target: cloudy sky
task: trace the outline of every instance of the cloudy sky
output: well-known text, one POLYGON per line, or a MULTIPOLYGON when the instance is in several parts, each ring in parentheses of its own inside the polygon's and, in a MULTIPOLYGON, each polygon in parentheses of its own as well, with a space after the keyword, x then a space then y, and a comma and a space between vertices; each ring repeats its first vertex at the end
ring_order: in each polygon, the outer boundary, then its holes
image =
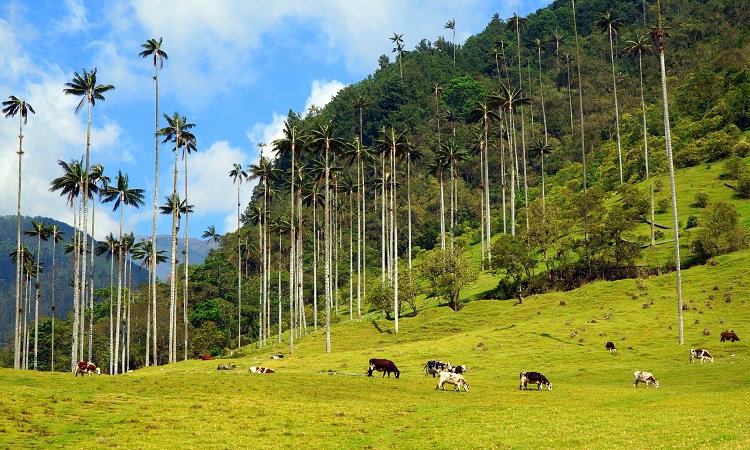
MULTIPOLYGON (((125 229, 140 235, 151 235, 154 176, 154 69, 152 61, 138 56, 146 39, 162 37, 168 57, 159 75, 160 115, 178 112, 195 125, 198 152, 189 156, 189 202, 196 207, 190 221, 191 237, 199 237, 212 224, 220 234, 236 229, 236 187, 227 174, 235 162, 244 166, 257 162, 260 142, 269 143, 276 139, 288 111, 305 112, 311 105, 322 106, 341 88, 374 73, 379 55, 391 55, 393 32, 403 34, 406 49, 412 49, 422 38, 433 41, 439 37, 452 38, 444 23, 454 18, 458 44, 484 28, 495 12, 505 19, 517 12, 521 17, 549 4, 552 0, 180 0, 0 0, 0 98, 6 101, 11 94, 27 101, 36 111, 24 126, 22 215, 50 217, 72 223, 72 212, 58 193, 49 192, 50 180, 63 174, 57 161, 79 159, 85 154, 86 110, 73 114, 80 98, 63 95, 63 87, 77 73, 97 68, 97 83, 116 86, 92 109, 91 162, 104 165, 105 173, 113 179, 119 170, 128 175, 131 187, 145 189, 145 206, 125 209, 125 229)), ((0 118, 0 215, 16 215, 19 118, 0 118)), ((171 186, 174 155, 166 144, 160 147, 160 205, 171 186)), ((96 236, 117 232, 119 217, 109 204, 96 208, 96 236)), ((169 234, 170 219, 162 218, 158 224, 158 233, 169 234)), ((243 205, 250 196, 250 185, 243 185, 243 205)))

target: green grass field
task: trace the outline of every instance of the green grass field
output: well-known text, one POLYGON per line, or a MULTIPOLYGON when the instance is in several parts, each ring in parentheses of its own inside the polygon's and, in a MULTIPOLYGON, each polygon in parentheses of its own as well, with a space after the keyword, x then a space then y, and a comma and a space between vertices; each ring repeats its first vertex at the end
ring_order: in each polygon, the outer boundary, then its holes
POLYGON ((332 330, 332 353, 326 356, 323 330, 297 341, 293 356, 288 353, 288 342, 246 351, 243 357, 184 362, 168 366, 147 368, 116 377, 100 376, 77 378, 68 373, 40 373, 0 369, 0 447, 35 448, 411 448, 750 448, 750 362, 747 343, 750 320, 750 281, 744 281, 750 250, 717 258, 716 264, 693 268, 683 273, 685 344, 678 345, 675 276, 592 284, 576 291, 528 297, 521 306, 511 301, 472 301, 459 312, 433 306, 421 310, 416 318, 401 318, 399 335, 392 334, 393 323, 376 315, 336 325, 332 330), (436 379, 423 377, 422 366, 432 358, 468 365, 469 392, 435 391, 436 379), (518 391, 518 376, 522 370, 540 370, 552 381, 553 391, 518 391), (369 357, 391 358, 401 370, 401 378, 364 377, 369 357), (634 370, 652 371, 661 384, 658 389, 631 386, 634 370), (688 364, 689 348, 708 348, 716 363, 688 364), (719 343, 719 333, 725 329, 735 329, 743 342, 719 343), (248 373, 251 365, 271 367, 278 373, 263 375, 248 373), (218 363, 238 364, 234 372, 216 371, 218 363), (619 350, 610 354, 603 346, 611 339, 619 350), (269 359, 278 350, 288 355, 282 360, 269 359))

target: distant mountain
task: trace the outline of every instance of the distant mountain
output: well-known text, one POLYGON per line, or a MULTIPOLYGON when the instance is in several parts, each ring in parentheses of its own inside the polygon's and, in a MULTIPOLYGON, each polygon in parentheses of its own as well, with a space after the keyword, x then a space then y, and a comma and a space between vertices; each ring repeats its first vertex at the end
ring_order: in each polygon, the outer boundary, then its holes
MULTIPOLYGON (((12 337, 13 323, 15 316, 15 264, 10 255, 16 248, 16 216, 0 216, 0 346, 7 344, 12 337)), ((70 243, 73 230, 71 226, 57 220, 45 217, 34 217, 21 216, 21 233, 32 228, 31 220, 42 221, 47 225, 57 225, 63 234, 64 241, 56 245, 55 254, 55 300, 57 317, 65 317, 73 307, 73 267, 71 253, 65 253, 65 245, 70 243)), ((51 315, 52 258, 52 241, 41 241, 40 261, 43 272, 39 275, 40 289, 40 315, 51 315)), ((95 273, 94 288, 104 287, 110 285, 110 260, 105 255, 95 257, 94 269, 95 273)), ((190 239, 190 264, 201 264, 212 247, 204 241, 197 239, 190 239)), ((138 262, 133 263, 133 286, 148 282, 148 271, 140 266, 138 262)), ((164 250, 168 260, 170 255, 170 236, 165 235, 157 237, 157 249, 164 250)), ((35 256, 37 252, 37 241, 35 237, 22 234, 22 242, 35 256)), ((170 271, 170 265, 168 261, 157 266, 157 276, 162 280, 166 280, 170 271)), ((178 252, 184 249, 184 240, 180 239, 178 243, 178 252)), ((136 237, 136 242, 151 238, 150 237, 136 237)))
MULTIPOLYGON (((217 249, 219 244, 210 244, 203 240, 194 238, 189 238, 189 265, 196 265, 202 264, 211 249, 217 249)), ((167 261, 157 266, 157 277, 162 281, 167 279, 170 274, 171 240, 171 235, 157 235, 157 251, 165 250, 163 255, 167 257, 167 261)), ((178 256, 177 260, 180 265, 184 248, 184 239, 178 237, 178 256)), ((150 240, 151 236, 136 236, 136 242, 143 240, 150 240)))

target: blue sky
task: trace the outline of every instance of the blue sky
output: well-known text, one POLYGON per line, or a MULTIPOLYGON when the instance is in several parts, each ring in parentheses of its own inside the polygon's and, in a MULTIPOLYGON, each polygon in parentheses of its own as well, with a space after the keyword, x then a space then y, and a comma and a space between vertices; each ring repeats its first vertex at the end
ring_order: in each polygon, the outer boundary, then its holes
MULTIPOLYGON (((80 98, 63 95, 64 83, 71 81, 75 72, 97 68, 98 83, 115 85, 104 102, 97 102, 92 113, 91 162, 104 165, 106 175, 114 178, 119 170, 128 175, 131 187, 145 189, 145 206, 125 209, 125 229, 140 235, 151 235, 154 176, 154 91, 152 62, 137 56, 146 39, 162 37, 168 57, 159 75, 160 115, 178 112, 195 125, 198 152, 189 156, 189 202, 196 207, 190 218, 190 237, 199 237, 211 224, 222 234, 236 229, 236 187, 228 175, 233 163, 249 165, 258 161, 259 142, 270 144, 278 135, 287 111, 305 112, 311 105, 322 106, 341 88, 374 73, 379 55, 391 55, 393 32, 403 34, 406 49, 412 49, 423 38, 433 41, 440 36, 452 41, 451 31, 443 28, 448 20, 455 19, 457 43, 484 29, 495 12, 505 19, 517 12, 521 17, 549 4, 552 0, 420 0, 416 1, 376 0, 245 0, 0 0, 0 98, 16 95, 31 104, 36 112, 24 127, 22 215, 45 216, 72 223, 72 211, 57 193, 48 192, 50 180, 63 174, 56 161, 82 158, 85 151, 86 121, 85 108, 78 116, 73 113, 80 98)), ((0 215, 16 215, 18 118, 2 119, 0 123, 0 215)), ((171 188, 174 155, 167 145, 160 146, 159 204, 171 188)), ((118 230, 119 214, 108 205, 96 207, 96 238, 118 230)), ((162 217, 157 225, 159 234, 169 234, 170 220, 162 217)), ((250 198, 251 184, 242 185, 243 204, 250 198)))

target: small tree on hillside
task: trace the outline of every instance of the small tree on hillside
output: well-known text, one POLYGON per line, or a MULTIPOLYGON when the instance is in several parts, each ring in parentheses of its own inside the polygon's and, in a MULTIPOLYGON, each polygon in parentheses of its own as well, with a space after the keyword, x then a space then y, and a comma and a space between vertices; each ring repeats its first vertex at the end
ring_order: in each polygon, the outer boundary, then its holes
POLYGON ((448 301, 448 305, 455 311, 460 310, 459 298, 461 289, 476 280, 478 276, 476 269, 470 266, 468 259, 463 255, 460 247, 454 246, 454 248, 445 250, 437 249, 426 252, 421 268, 421 276, 429 282, 430 287, 437 297, 448 301))
POLYGON ((693 242, 693 250, 701 259, 705 260, 718 255, 739 250, 748 246, 748 237, 743 227, 739 225, 739 214, 733 205, 722 202, 718 202, 709 205, 703 212, 699 222, 702 228, 698 233, 693 242))

